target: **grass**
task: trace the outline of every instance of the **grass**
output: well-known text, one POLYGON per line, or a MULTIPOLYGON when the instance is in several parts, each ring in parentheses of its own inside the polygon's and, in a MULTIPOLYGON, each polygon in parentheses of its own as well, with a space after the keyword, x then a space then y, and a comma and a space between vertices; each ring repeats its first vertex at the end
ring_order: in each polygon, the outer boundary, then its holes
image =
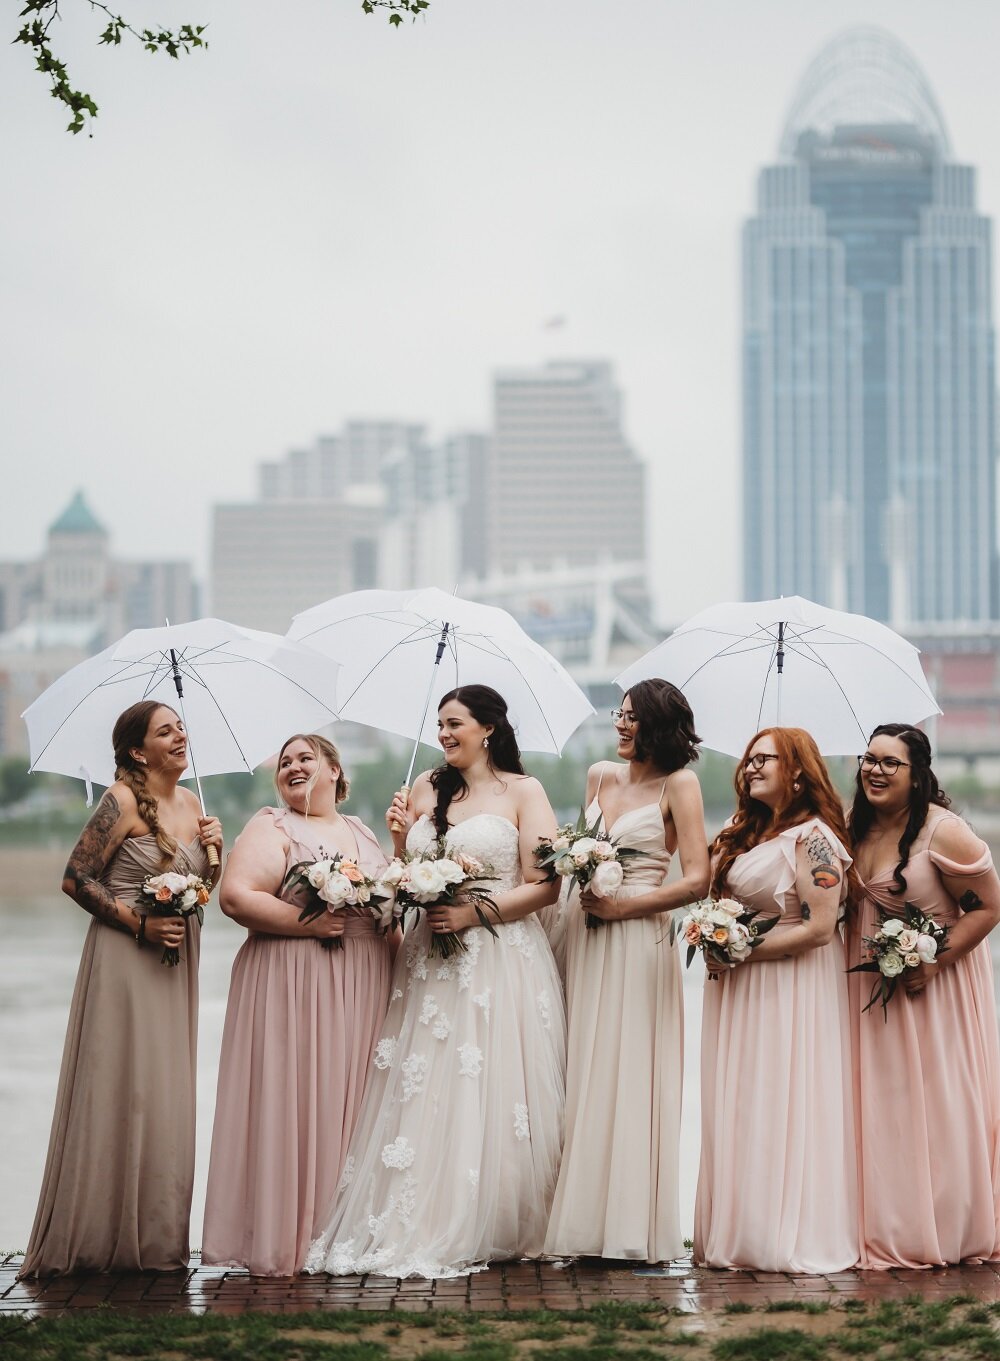
POLYGON ((236 1315, 132 1315, 107 1306, 25 1322, 15 1316, 0 1316, 0 1353, 6 1361, 237 1361, 667 1361, 681 1357, 711 1361, 843 1361, 856 1356, 868 1361, 1000 1361, 1000 1304, 985 1304, 967 1295, 934 1301, 915 1296, 870 1305, 850 1299, 843 1302, 783 1301, 760 1307, 735 1301, 714 1312, 689 1317, 663 1305, 604 1301, 587 1310, 496 1313, 372 1311, 315 1311, 292 1314, 253 1312, 236 1315), (794 1313, 803 1319, 793 1327, 772 1326, 774 1315, 794 1313))

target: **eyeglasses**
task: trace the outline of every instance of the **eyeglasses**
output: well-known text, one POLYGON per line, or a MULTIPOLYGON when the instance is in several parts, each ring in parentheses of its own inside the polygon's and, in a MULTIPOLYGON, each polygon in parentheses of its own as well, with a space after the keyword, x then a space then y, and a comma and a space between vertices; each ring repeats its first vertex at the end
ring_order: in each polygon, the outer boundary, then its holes
POLYGON ((891 776, 897 773, 900 767, 907 767, 912 764, 891 756, 876 758, 870 753, 866 753, 857 757, 860 770, 870 773, 879 768, 887 776, 891 776))
POLYGON ((620 722, 629 728, 634 727, 637 721, 633 713, 627 712, 620 708, 610 710, 612 721, 616 723, 620 722))
POLYGON ((752 768, 758 771, 762 770, 767 762, 772 760, 776 761, 781 758, 776 754, 766 753, 757 753, 747 758, 745 762, 745 768, 752 768))

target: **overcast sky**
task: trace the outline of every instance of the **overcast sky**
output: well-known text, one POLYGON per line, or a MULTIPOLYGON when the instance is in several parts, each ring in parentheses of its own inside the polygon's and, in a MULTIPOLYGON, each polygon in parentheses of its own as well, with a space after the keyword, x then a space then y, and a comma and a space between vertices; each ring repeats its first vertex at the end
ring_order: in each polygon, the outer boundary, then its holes
POLYGON ((562 356, 609 357, 625 394, 626 431, 651 470, 655 581, 662 613, 672 620, 739 591, 739 233, 761 164, 774 160, 785 112, 804 67, 828 38, 853 23, 881 23, 912 49, 938 95, 957 158, 978 167, 981 211, 1000 212, 1000 7, 995 0, 867 0, 433 0, 426 18, 396 30, 352 0, 120 1, 138 20, 209 22, 210 50, 175 62, 130 49, 96 49, 97 24, 81 0, 62 0, 66 16, 54 37, 77 85, 92 92, 102 109, 91 138, 64 133, 66 119, 24 50, 0 41, 0 97, 4 158, 0 430, 4 471, 0 557, 33 557, 71 490, 82 484, 121 556, 187 556, 206 566, 210 503, 253 496, 256 465, 358 417, 424 420, 433 434, 489 426, 492 369, 562 356), (542 327, 555 314, 569 319, 561 331, 542 327))

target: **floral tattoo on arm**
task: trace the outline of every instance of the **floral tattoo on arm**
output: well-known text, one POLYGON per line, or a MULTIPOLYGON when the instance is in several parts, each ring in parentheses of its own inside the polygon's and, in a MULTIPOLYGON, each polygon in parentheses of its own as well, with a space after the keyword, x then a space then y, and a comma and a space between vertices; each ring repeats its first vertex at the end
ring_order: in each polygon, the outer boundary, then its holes
POLYGON ((972 911, 982 907, 983 905, 982 899, 976 894, 974 890, 968 889, 961 897, 958 901, 961 909, 966 912, 972 911))
POLYGON ((120 807, 112 793, 108 792, 104 796, 82 833, 70 856, 64 875, 64 885, 72 885, 72 895, 77 903, 98 920, 113 928, 131 933, 133 928, 125 918, 114 896, 100 881, 98 877, 106 861, 106 854, 112 831, 120 817, 120 807))
POLYGON ((831 846, 825 837, 820 832, 813 832, 806 844, 806 855, 814 885, 820 889, 830 889, 838 886, 842 879, 841 871, 835 860, 831 846))

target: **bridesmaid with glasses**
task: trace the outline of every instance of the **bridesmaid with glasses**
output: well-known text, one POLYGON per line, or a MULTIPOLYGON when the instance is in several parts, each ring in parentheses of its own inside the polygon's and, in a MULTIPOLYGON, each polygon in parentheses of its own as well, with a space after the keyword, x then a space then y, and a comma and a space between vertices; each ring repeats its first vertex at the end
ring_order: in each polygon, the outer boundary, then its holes
POLYGON ((904 971, 885 1013, 878 1003, 865 1012, 875 975, 866 972, 848 976, 861 1166, 862 1265, 875 1268, 938 1266, 1000 1257, 1000 1047, 988 934, 1000 919, 1000 884, 988 848, 954 812, 931 767, 931 748, 923 731, 904 723, 877 727, 860 762, 850 822, 861 883, 860 901, 848 917, 847 946, 851 966, 868 958, 862 939, 873 935, 885 917, 900 917, 911 904, 949 930, 945 947, 934 960, 904 971))
POLYGON ((573 890, 566 908, 568 1033, 566 1143, 545 1245, 546 1253, 656 1262, 679 1256, 683 1250, 678 1211, 678 1155, 683 1053, 683 1012, 679 957, 673 942, 669 912, 699 899, 708 887, 708 861, 700 785, 689 765, 699 757, 693 715, 681 691, 664 680, 650 679, 635 684, 612 715, 618 739, 618 762, 600 762, 590 769, 587 787, 587 824, 599 820, 614 840, 638 853, 626 861, 624 883, 611 898, 573 890), (681 876, 666 883, 671 858, 679 852, 681 876), (587 914, 599 924, 588 929, 587 914))

